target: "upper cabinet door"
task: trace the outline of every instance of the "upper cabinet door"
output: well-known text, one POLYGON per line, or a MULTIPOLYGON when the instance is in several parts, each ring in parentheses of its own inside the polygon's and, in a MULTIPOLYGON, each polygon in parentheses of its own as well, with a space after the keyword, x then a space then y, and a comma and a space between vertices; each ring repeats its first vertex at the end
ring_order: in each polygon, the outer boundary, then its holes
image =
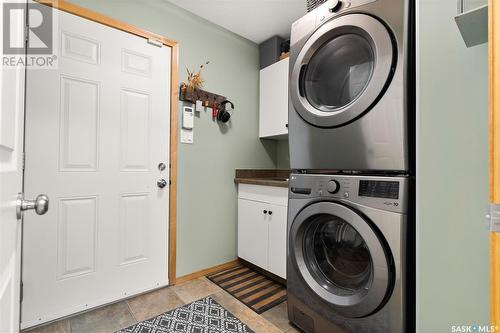
POLYGON ((289 82, 288 78, 289 66, 289 59, 287 58, 265 68, 260 71, 260 99, 259 108, 260 112, 259 125, 259 138, 285 138, 288 134, 288 96, 289 82))

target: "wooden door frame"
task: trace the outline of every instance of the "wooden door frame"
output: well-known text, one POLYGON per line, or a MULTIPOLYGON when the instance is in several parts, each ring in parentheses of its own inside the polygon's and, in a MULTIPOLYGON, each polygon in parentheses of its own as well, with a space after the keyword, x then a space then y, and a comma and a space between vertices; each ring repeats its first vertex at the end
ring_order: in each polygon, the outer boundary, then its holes
POLYGON ((171 48, 170 88, 170 149, 169 153, 170 159, 170 176, 169 199, 169 216, 168 249, 168 284, 173 286, 176 282, 176 234, 177 202, 177 160, 178 114, 177 109, 178 87, 178 62, 179 46, 177 42, 160 35, 150 32, 79 6, 73 4, 64 0, 34 0, 37 2, 63 11, 119 30, 160 43, 165 46, 171 48))
MULTIPOLYGON (((489 185, 490 189, 490 202, 494 204, 500 204, 500 5, 497 0, 489 0, 488 14, 489 20, 488 24, 489 28, 489 34, 488 38, 489 44, 489 138, 490 169, 489 173, 490 179, 489 185)), ((490 316, 492 325, 500 327, 500 233, 490 232, 490 316)))

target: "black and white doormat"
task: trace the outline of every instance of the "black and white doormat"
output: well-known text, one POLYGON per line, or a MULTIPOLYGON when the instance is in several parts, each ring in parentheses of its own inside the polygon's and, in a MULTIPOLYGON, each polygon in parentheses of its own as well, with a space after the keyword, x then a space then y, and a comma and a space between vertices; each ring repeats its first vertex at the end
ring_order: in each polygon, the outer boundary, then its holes
POLYGON ((231 333, 235 332, 240 333, 255 333, 250 328, 210 297, 207 297, 167 312, 129 327, 116 332, 117 333, 231 333))

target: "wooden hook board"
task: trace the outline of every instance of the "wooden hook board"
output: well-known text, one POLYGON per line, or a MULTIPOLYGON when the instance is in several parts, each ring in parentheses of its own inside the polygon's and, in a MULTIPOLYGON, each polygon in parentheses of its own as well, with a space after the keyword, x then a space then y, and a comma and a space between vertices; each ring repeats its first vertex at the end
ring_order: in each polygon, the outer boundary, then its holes
POLYGON ((196 89, 192 90, 188 89, 185 83, 182 83, 180 89, 180 94, 179 99, 182 101, 186 101, 194 104, 198 100, 202 101, 204 107, 212 108, 214 103, 220 104, 227 99, 226 97, 219 95, 200 89, 196 89))

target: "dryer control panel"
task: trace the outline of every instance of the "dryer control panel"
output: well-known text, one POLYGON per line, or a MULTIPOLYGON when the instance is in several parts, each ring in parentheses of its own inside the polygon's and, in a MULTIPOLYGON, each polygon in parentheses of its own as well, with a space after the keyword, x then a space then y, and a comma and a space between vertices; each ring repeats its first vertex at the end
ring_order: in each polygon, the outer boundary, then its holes
POLYGON ((408 177, 391 177, 347 175, 326 175, 304 174, 293 174, 290 176, 289 189, 289 199, 312 198, 324 199, 328 198, 356 203, 389 211, 405 213, 407 209, 408 177))
POLYGON ((365 5, 372 2, 376 2, 378 0, 330 0, 320 6, 315 10, 316 14, 316 27, 320 26, 327 21, 332 17, 344 12, 349 9, 355 8, 359 6, 365 5))
POLYGON ((379 0, 329 0, 299 19, 292 24, 291 43, 292 45, 303 38, 309 36, 317 28, 335 16, 342 14, 349 10, 353 10, 357 7, 378 1, 379 0))

